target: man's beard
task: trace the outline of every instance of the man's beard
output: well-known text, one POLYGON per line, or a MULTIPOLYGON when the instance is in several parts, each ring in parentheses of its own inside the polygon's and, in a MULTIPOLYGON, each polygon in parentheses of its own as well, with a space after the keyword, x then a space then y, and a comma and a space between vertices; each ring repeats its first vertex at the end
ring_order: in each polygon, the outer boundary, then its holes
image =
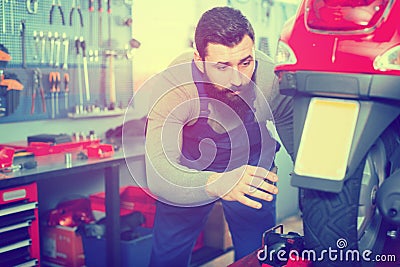
POLYGON ((210 83, 204 83, 204 89, 208 96, 222 102, 228 106, 243 120, 248 113, 251 108, 249 107, 248 103, 246 103, 245 99, 248 94, 248 91, 251 87, 248 85, 237 88, 227 89, 229 88, 222 89, 216 88, 214 84, 210 83), (241 91, 240 95, 232 94, 236 91, 241 91))

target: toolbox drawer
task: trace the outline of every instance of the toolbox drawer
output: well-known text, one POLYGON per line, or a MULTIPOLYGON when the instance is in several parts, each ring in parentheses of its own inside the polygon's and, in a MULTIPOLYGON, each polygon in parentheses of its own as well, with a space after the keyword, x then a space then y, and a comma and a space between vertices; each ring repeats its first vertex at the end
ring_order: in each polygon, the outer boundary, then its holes
POLYGON ((38 262, 38 260, 30 257, 30 254, 29 247, 26 247, 26 246, 21 248, 8 251, 1 254, 0 255, 0 266, 4 267, 27 266, 37 266, 38 262))
POLYGON ((40 262, 39 237, 38 232, 38 211, 37 192, 36 183, 32 184, 0 190, 0 266, 5 267, 20 267, 39 266, 40 262))
POLYGON ((2 229, 8 227, 6 226, 12 227, 12 225, 17 224, 24 223, 28 221, 32 221, 35 220, 35 210, 37 206, 37 202, 32 202, 34 203, 21 203, 9 205, 4 205, 5 207, 0 206, 0 234, 2 231, 2 229))

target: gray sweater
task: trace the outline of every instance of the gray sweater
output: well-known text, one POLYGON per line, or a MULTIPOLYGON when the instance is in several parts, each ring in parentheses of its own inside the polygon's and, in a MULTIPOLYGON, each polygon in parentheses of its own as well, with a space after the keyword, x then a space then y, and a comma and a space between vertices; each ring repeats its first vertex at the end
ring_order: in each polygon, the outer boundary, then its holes
MULTIPOLYGON (((172 204, 182 206, 192 206, 205 204, 216 200, 205 193, 205 185, 208 178, 214 172, 193 170, 180 164, 183 125, 195 123, 200 114, 200 105, 198 91, 194 83, 191 69, 193 57, 193 52, 188 52, 177 58, 167 69, 148 80, 140 90, 151 90, 152 94, 148 117, 146 137, 146 163, 147 183, 152 193, 160 199, 172 204)), ((257 87, 255 104, 257 121, 265 123, 269 120, 273 122, 284 146, 293 160, 293 103, 291 97, 279 95, 277 79, 273 71, 274 66, 272 60, 260 51, 256 51, 257 66, 255 76, 255 83, 257 87)))

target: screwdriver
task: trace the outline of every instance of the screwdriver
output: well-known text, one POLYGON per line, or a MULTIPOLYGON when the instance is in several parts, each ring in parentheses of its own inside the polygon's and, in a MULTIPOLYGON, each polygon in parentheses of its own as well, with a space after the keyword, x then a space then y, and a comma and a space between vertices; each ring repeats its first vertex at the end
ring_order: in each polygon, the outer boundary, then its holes
POLYGON ((70 74, 66 73, 64 75, 64 94, 65 106, 65 110, 69 111, 67 110, 69 109, 68 102, 69 84, 69 75, 70 74))
MULTIPOLYGON (((92 28, 94 24, 93 20, 94 16, 93 18, 94 6, 94 0, 89 0, 89 6, 90 22, 90 29, 92 29, 92 28)), ((90 33, 89 41, 92 46, 93 44, 94 36, 94 32, 95 31, 91 30, 90 33)))
POLYGON ((0 171, 4 173, 6 173, 16 171, 22 169, 32 169, 37 167, 37 161, 28 161, 20 164, 14 165, 13 165, 9 167, 1 168, 0 171))

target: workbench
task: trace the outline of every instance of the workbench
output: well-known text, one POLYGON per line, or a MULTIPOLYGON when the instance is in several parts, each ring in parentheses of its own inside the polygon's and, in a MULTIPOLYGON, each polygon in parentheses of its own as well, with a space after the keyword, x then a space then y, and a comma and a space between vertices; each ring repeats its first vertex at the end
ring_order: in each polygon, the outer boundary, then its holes
POLYGON ((76 155, 79 151, 72 152, 72 162, 66 163, 64 154, 58 154, 34 157, 38 164, 36 168, 32 169, 23 169, 2 175, 0 182, 0 190, 28 184, 35 182, 42 182, 46 180, 62 179, 71 175, 80 175, 84 180, 85 174, 95 171, 101 171, 105 184, 106 212, 107 216, 106 223, 107 266, 121 266, 120 251, 120 217, 119 213, 120 207, 119 189, 120 185, 120 167, 130 162, 139 161, 144 161, 144 141, 143 137, 136 137, 131 140, 132 148, 127 151, 120 150, 115 152, 113 156, 105 158, 91 158, 83 160, 77 160, 76 155))

